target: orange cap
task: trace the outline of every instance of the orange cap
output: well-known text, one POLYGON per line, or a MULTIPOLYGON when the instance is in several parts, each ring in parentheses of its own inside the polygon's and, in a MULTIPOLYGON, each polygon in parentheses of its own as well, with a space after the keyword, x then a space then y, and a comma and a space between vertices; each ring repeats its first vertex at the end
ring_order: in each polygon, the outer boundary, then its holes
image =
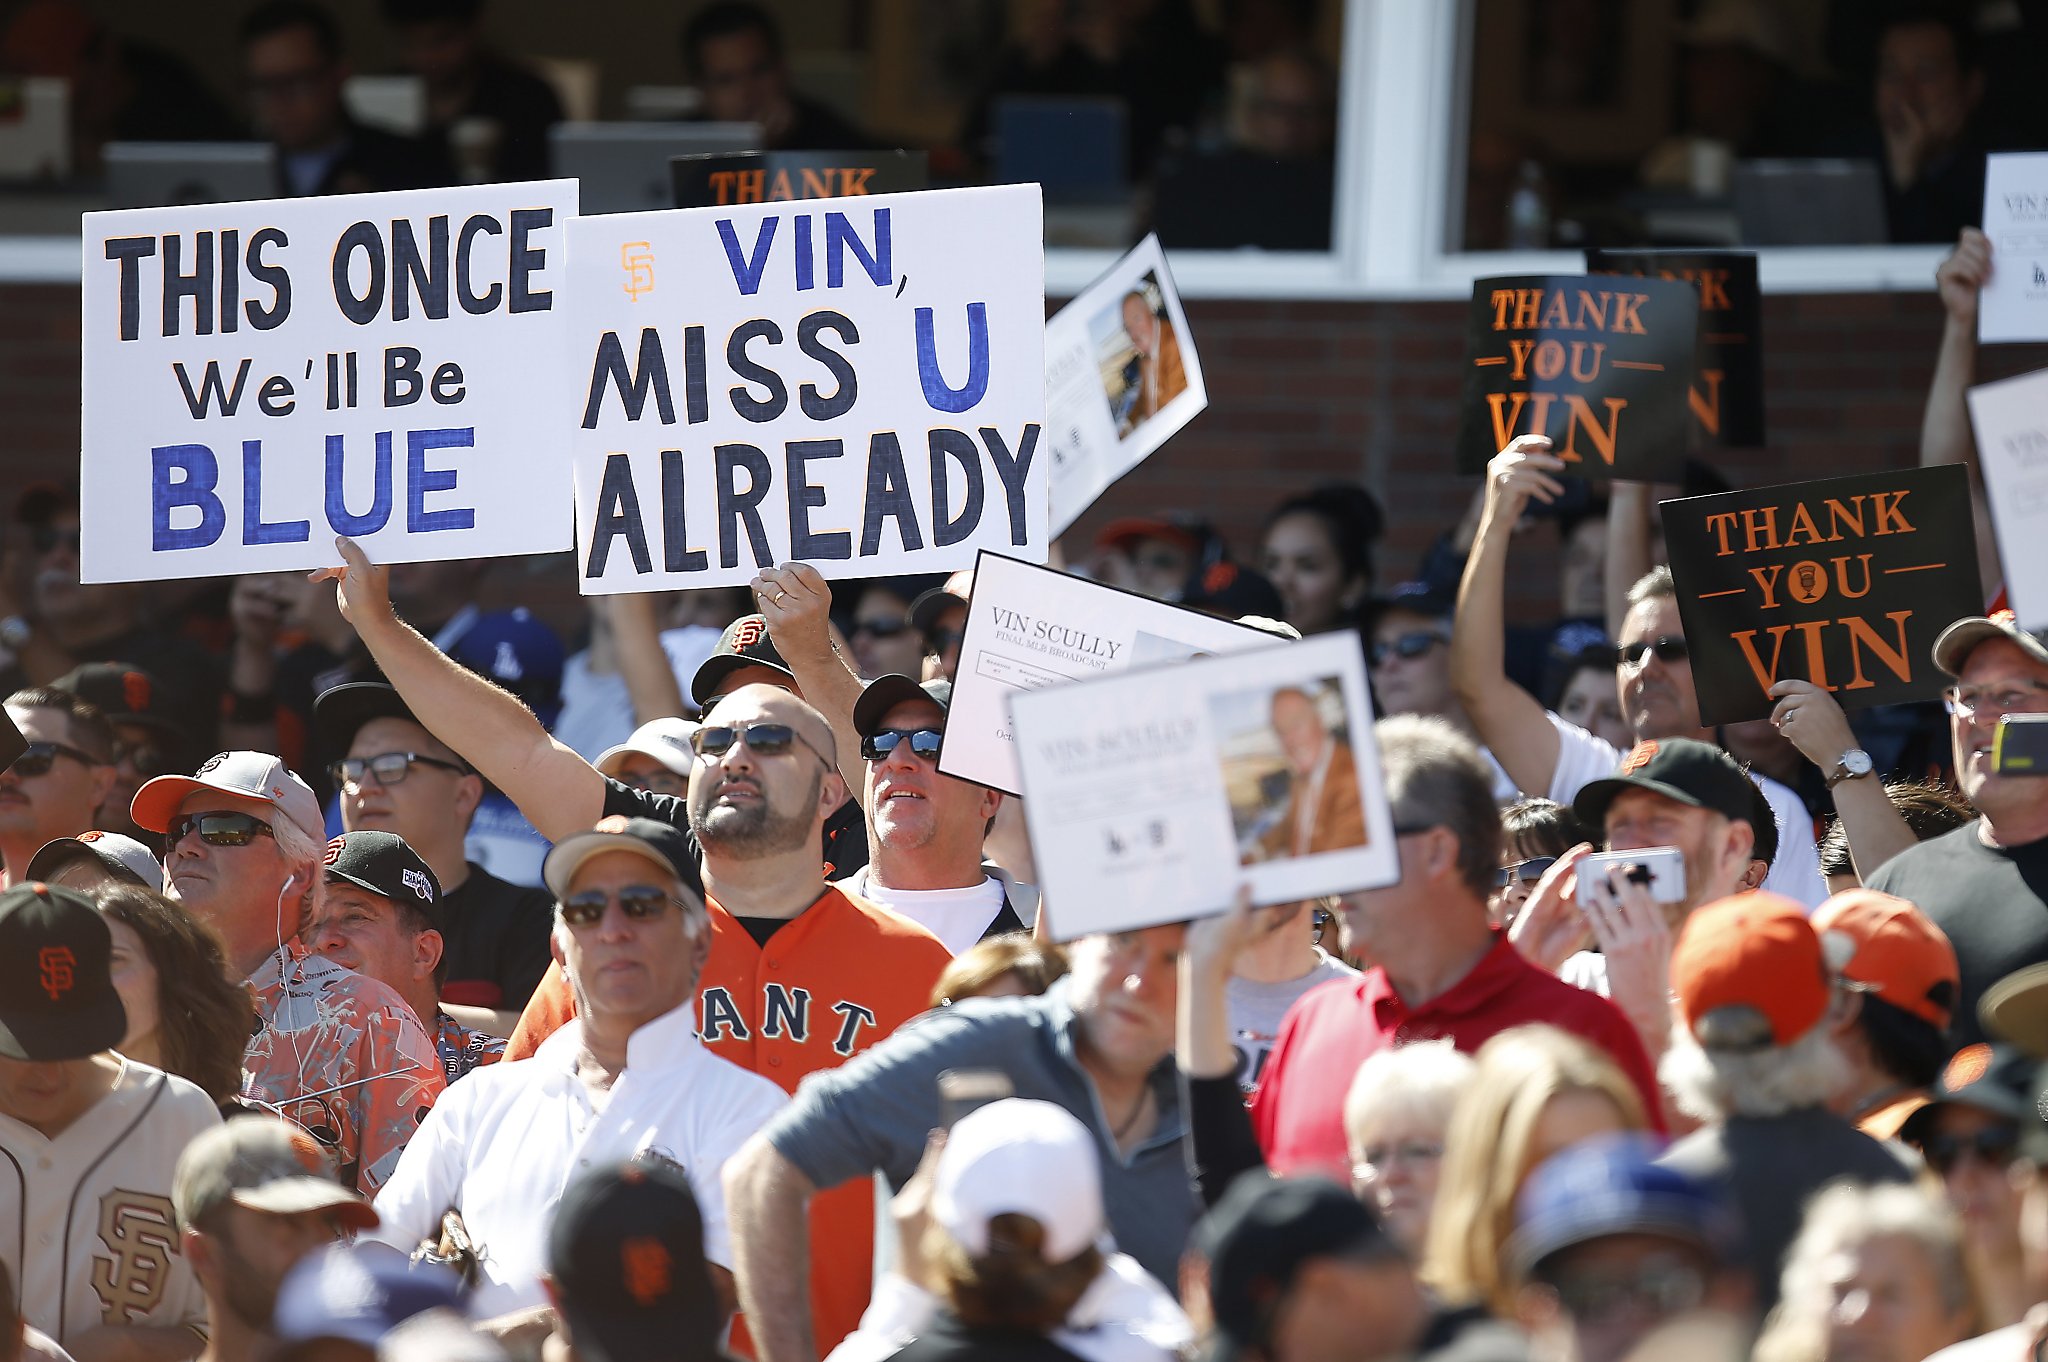
POLYGON ((1810 925, 1821 935, 1825 956, 1845 980, 1875 994, 1878 998, 1945 1031, 1951 1023, 1953 1006, 1960 990, 1959 966, 1952 944, 1939 927, 1909 901, 1871 889, 1857 888, 1832 896, 1814 912, 1810 925))
POLYGON ((1707 1049, 1750 1051, 1787 1046, 1810 1030, 1827 1012, 1832 987, 1820 941, 1800 904, 1778 895, 1752 891, 1700 907, 1687 918, 1673 953, 1671 977, 1681 1016, 1694 1036, 1707 1049))

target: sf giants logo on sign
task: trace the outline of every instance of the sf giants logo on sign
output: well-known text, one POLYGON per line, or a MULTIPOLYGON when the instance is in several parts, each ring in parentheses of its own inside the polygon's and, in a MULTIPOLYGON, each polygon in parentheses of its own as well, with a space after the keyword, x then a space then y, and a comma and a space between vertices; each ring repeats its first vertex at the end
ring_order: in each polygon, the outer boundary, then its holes
POLYGON ((118 1189, 102 1198, 98 1234, 109 1255, 95 1255, 92 1261, 92 1286, 101 1304, 103 1324, 130 1325, 151 1311, 162 1299, 177 1241, 174 1209, 168 1197, 118 1189))
POLYGON ((40 985, 52 1001, 57 1001, 74 987, 76 960, 70 948, 54 946, 41 948, 38 957, 40 985))

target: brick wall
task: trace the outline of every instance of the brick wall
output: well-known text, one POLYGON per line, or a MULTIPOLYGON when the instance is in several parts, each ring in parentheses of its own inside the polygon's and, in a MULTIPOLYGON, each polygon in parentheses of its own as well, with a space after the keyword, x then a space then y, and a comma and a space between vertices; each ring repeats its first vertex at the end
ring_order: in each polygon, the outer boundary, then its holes
MULTIPOLYGON (((1303 303, 1196 301, 1186 306, 1210 387, 1211 406, 1189 429, 1116 487, 1074 529, 1083 543, 1109 516, 1181 507, 1209 514, 1243 555, 1255 556, 1259 521, 1268 507, 1290 491, 1333 476, 1361 479, 1383 499, 1391 528, 1381 554, 1381 578, 1398 581, 1437 532, 1460 515, 1474 487, 1450 471, 1462 348, 1461 303, 1303 303)), ((1911 464, 1915 456, 1921 410, 1940 322, 1932 294, 1777 295, 1765 301, 1769 450, 1714 454, 1714 459, 1737 484, 1785 481, 1911 464)), ((6 285, 0 296, 0 505, 29 481, 73 473, 78 440, 78 294, 74 287, 6 285)), ((2003 347, 1987 352, 1981 377, 1998 377, 2048 365, 2048 347, 2003 347)), ((1517 578, 1538 590, 1551 579, 1547 544, 1535 542, 1518 562, 1517 578)))

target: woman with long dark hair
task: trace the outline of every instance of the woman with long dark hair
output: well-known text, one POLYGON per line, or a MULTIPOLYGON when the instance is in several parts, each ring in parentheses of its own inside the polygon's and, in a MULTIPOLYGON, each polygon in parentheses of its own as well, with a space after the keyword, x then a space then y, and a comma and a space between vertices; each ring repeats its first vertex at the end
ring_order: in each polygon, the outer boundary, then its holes
POLYGON ((243 1056, 255 1014, 247 989, 231 978, 219 940, 175 901, 141 887, 114 884, 91 895, 113 934, 113 980, 128 1016, 128 1031, 116 1049, 123 1055, 192 1081, 219 1105, 228 1105, 241 1090, 243 1056))

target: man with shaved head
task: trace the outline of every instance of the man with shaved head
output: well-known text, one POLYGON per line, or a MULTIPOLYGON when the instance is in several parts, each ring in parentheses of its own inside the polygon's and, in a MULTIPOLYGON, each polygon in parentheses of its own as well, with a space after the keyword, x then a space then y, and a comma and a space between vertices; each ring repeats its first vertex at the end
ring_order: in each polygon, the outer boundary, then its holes
MULTIPOLYGON (((712 933, 699 991, 699 1030, 710 1051, 793 1092, 804 1075, 841 1065, 919 1013, 949 955, 936 938, 915 924, 826 883, 819 849, 824 821, 847 797, 830 724, 804 700, 772 685, 741 685, 712 707, 691 740, 696 756, 686 796, 661 795, 612 781, 549 735, 517 699, 449 659, 393 613, 386 569, 372 565, 352 540, 338 541, 346 567, 325 570, 336 582, 341 609, 420 724, 509 796, 540 833, 557 843, 612 816, 649 818, 679 828, 696 848, 701 881, 712 933)), ((826 1352, 858 1323, 872 1277, 873 1190, 859 1181, 818 1196, 811 1205, 811 1299, 818 1346, 826 1352)), ((506 1058, 528 1054, 573 1012, 573 998, 544 982, 506 1058)))

